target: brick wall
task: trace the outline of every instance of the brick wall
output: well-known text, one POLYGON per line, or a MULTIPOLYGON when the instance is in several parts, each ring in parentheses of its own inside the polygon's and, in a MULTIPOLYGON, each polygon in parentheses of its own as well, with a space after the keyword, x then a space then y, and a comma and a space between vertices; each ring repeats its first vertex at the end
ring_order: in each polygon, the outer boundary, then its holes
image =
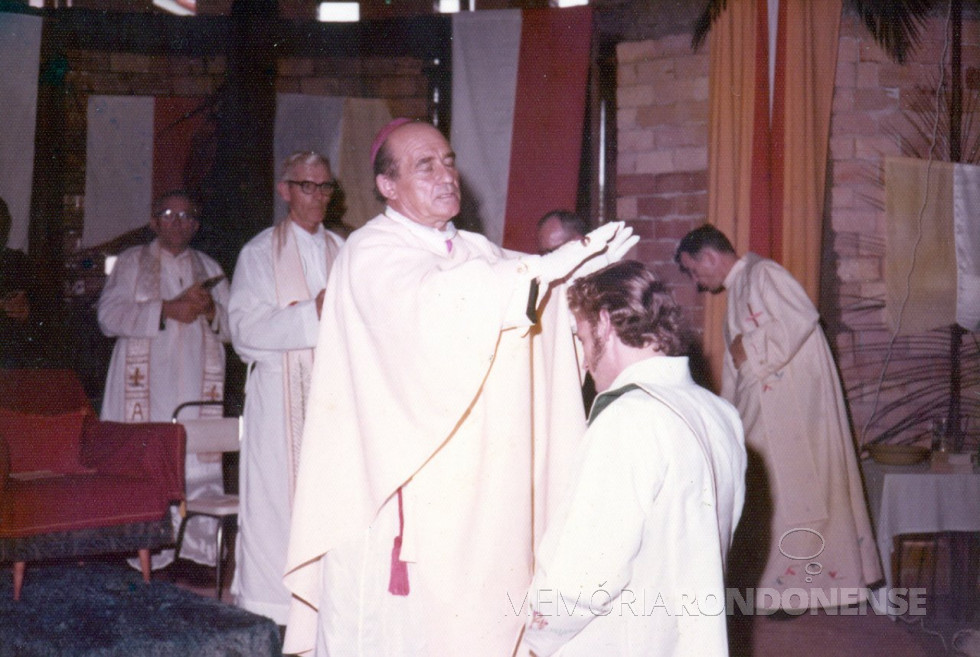
POLYGON ((185 56, 155 56, 132 53, 116 53, 88 50, 67 50, 66 54, 69 70, 65 80, 67 89, 65 143, 65 194, 84 195, 85 184, 87 108, 90 95, 175 96, 205 96, 215 93, 223 80, 226 63, 224 56, 189 57, 185 56))
MULTIPOLYGON (((85 181, 86 114, 89 95, 204 96, 216 93, 225 79, 226 56, 147 55, 131 53, 113 53, 85 50, 68 50, 66 54, 70 68, 65 81, 70 96, 66 105, 65 172, 66 194, 84 194, 85 181)), ((278 60, 276 87, 279 92, 355 97, 386 97, 393 115, 425 116, 429 113, 428 83, 420 60, 408 57, 384 59, 290 57, 278 60)))
POLYGON ((654 40, 619 44, 617 50, 618 68, 617 115, 617 219, 628 221, 642 238, 635 256, 649 265, 671 286, 676 298, 692 315, 699 317, 703 307, 692 285, 679 272, 673 261, 673 254, 680 237, 703 222, 707 211, 708 49, 692 54, 689 35, 673 35, 654 40))
MULTIPOLYGON (((944 24, 939 18, 926 21, 921 45, 905 66, 888 61, 857 17, 846 11, 842 20, 831 133, 821 310, 829 338, 837 353, 858 439, 866 441, 865 428, 872 413, 916 390, 891 374, 880 387, 881 371, 899 372, 898 364, 917 348, 906 340, 892 341, 884 323, 884 285, 882 261, 885 256, 885 227, 883 161, 886 156, 903 154, 902 134, 923 153, 927 145, 914 135, 905 113, 918 96, 932 99, 943 47, 944 24)), ((702 301, 672 263, 672 254, 681 235, 704 221, 707 209, 708 46, 692 54, 687 34, 618 44, 618 127, 617 218, 628 221, 642 237, 636 256, 654 268, 673 288, 677 299, 696 323, 702 322, 702 301)), ((980 22, 969 16, 964 20, 962 60, 966 79, 976 85, 980 55, 980 22)), ((890 438, 891 442, 925 438, 923 422, 890 438)), ((881 421, 868 427, 867 438, 874 437, 883 427, 881 421)), ((934 367, 948 371, 948 363, 933 353, 934 367)), ((978 398, 976 387, 963 392, 967 400, 978 398)))
MULTIPOLYGON (((910 365, 919 365, 940 379, 949 374, 948 330, 940 329, 923 335, 893 339, 885 323, 884 260, 886 256, 886 231, 884 161, 887 156, 926 156, 931 148, 927 139, 913 131, 913 122, 933 123, 935 115, 914 119, 916 103, 933 109, 947 32, 942 18, 928 19, 922 31, 922 42, 904 66, 887 59, 856 17, 845 14, 841 27, 830 145, 829 207, 826 216, 830 224, 827 261, 835 265, 825 276, 834 276, 836 295, 822 309, 838 358, 858 439, 866 443, 923 401, 921 373, 902 373, 910 365), (898 405, 895 411, 882 417, 889 404, 898 405)), ((980 21, 968 17, 963 23, 962 59, 966 80, 974 79, 980 59, 980 21)), ((940 394, 933 412, 924 412, 917 423, 887 439, 893 441, 928 441, 929 414, 944 414, 948 395, 940 394)), ((964 387, 964 405, 976 399, 977 388, 964 387)), ((948 122, 943 115, 939 123, 939 139, 947 139, 948 122)), ((933 154, 938 159, 948 159, 948 148, 942 145, 933 154)), ((976 358, 976 347, 964 351, 967 360, 976 358)), ((972 429, 967 441, 975 443, 977 437, 972 429)))
POLYGON ((388 99, 389 108, 393 116, 406 116, 421 117, 429 114, 428 93, 428 81, 422 70, 423 65, 421 60, 409 57, 391 58, 327 58, 296 57, 278 60, 276 90, 281 93, 300 93, 314 95, 354 97, 380 97, 388 99))

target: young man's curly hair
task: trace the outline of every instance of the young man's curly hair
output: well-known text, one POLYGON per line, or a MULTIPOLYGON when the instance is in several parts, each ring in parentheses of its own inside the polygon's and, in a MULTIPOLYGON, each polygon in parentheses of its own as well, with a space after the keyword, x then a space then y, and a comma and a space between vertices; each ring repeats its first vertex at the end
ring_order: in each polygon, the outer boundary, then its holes
POLYGON ((574 282, 567 291, 571 311, 595 326, 602 308, 608 311, 615 332, 625 345, 637 348, 654 346, 667 356, 683 356, 686 349, 681 322, 681 311, 664 284, 644 265, 638 261, 628 260, 615 263, 574 282))

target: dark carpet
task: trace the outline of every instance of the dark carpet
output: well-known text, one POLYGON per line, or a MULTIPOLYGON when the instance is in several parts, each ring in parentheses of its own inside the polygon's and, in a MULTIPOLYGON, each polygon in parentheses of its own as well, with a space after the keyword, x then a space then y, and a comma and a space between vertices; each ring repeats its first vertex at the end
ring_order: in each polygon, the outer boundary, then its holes
POLYGON ((178 588, 169 582, 157 581, 145 584, 137 572, 117 564, 89 563, 28 566, 20 602, 13 602, 10 569, 0 570, 0 657, 55 657, 76 656, 95 657, 124 656, 155 657, 199 656, 282 657, 278 628, 272 620, 178 588))

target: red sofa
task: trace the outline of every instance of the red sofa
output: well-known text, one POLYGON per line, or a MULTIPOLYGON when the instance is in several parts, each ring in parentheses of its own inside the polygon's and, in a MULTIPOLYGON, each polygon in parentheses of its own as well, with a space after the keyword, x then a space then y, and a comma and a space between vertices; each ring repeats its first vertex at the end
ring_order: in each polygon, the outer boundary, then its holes
POLYGON ((145 581, 149 581, 149 551, 173 543, 173 533, 168 511, 170 504, 183 498, 185 433, 182 425, 166 423, 125 424, 101 421, 96 417, 77 377, 70 370, 0 370, 0 563, 13 562, 15 600, 20 596, 26 562, 117 552, 139 552, 145 581))

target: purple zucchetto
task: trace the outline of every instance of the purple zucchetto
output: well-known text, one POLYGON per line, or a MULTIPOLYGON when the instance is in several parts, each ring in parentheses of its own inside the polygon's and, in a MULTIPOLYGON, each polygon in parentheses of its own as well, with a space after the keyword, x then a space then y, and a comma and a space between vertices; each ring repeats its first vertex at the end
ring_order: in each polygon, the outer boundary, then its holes
POLYGON ((413 119, 403 117, 399 117, 392 120, 380 129, 372 143, 370 155, 372 168, 374 165, 377 153, 381 147, 393 131, 402 125, 413 122, 413 119))

